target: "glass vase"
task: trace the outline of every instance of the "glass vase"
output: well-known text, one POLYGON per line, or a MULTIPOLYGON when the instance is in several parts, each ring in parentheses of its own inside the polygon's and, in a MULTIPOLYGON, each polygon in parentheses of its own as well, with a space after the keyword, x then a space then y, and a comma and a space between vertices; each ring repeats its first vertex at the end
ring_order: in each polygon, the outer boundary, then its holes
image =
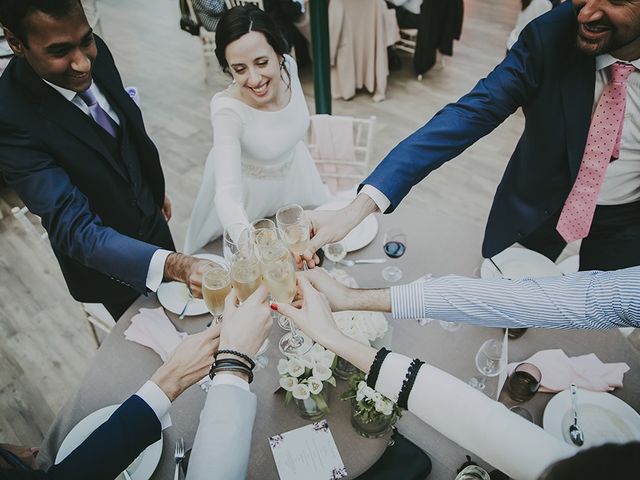
POLYGON ((358 413, 357 404, 356 400, 352 398, 351 411, 351 423, 356 432, 360 435, 366 438, 378 438, 386 434, 390 430, 394 423, 394 414, 387 415, 379 414, 369 421, 365 421, 362 415, 358 413))
POLYGON ((293 398, 293 400, 300 416, 306 419, 315 421, 321 419, 329 413, 329 397, 326 385, 318 395, 311 395, 305 400, 293 398))
POLYGON ((358 368, 343 358, 338 356, 336 359, 336 364, 333 371, 334 376, 339 379, 343 380, 347 380, 353 374, 358 372, 358 368))

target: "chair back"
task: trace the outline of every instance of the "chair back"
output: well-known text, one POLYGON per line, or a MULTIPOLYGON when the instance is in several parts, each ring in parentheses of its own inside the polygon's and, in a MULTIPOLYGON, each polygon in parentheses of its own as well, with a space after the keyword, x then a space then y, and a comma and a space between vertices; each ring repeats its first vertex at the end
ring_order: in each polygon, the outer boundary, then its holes
MULTIPOLYGON (((322 178, 333 193, 348 189, 363 179, 368 171, 376 116, 371 116, 367 118, 351 118, 353 133, 353 156, 351 160, 342 159, 320 158, 317 147, 314 141, 314 135, 309 136, 308 148, 322 178)), ((311 124, 313 123, 314 115, 311 124)))
POLYGON ((242 5, 252 4, 258 7, 259 9, 264 10, 263 0, 225 0, 225 3, 228 9, 230 9, 237 6, 244 6, 242 5))

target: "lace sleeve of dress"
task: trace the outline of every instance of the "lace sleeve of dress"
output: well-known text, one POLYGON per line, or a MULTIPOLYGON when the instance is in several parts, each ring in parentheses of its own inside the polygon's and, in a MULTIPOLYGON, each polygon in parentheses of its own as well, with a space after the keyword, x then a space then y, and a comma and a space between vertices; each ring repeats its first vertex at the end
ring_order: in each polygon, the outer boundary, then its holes
POLYGON ((215 205, 216 211, 223 227, 235 222, 248 223, 248 218, 243 201, 243 193, 241 155, 241 139, 243 128, 242 120, 236 112, 229 108, 225 108, 216 111, 212 114, 213 136, 213 147, 206 162, 211 165, 215 182, 215 205))

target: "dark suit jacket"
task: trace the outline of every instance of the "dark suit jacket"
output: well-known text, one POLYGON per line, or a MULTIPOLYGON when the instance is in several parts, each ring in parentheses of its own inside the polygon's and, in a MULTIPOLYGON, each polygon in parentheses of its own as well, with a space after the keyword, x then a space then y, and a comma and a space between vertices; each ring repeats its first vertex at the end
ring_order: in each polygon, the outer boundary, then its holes
POLYGON ((50 467, 47 472, 42 471, 22 472, 11 470, 0 470, 0 480, 37 479, 60 480, 113 480, 148 446, 160 439, 161 425, 156 415, 149 405, 138 396, 133 395, 122 404, 104 424, 99 427, 67 457, 58 464, 50 467))
POLYGON ((385 194, 391 202, 390 212, 396 207, 412 187, 439 166, 460 154, 468 147, 495 128, 521 106, 526 118, 525 128, 496 192, 486 228, 482 252, 485 257, 490 257, 530 234, 561 209, 576 178, 586 141, 591 115, 595 83, 595 59, 581 54, 575 47, 577 20, 571 2, 565 2, 557 8, 529 24, 505 59, 469 93, 454 104, 447 105, 425 125, 394 148, 363 183, 372 185, 385 194))
POLYGON ((423 74, 435 66, 437 51, 449 56, 453 55, 453 39, 460 39, 462 29, 464 5, 462 0, 423 0, 420 13, 414 58, 414 69, 417 74, 423 74))
POLYGON ((96 37, 98 53, 93 70, 93 79, 119 114, 121 125, 118 143, 105 134, 96 123, 37 76, 25 60, 13 58, 0 79, 0 169, 9 185, 16 190, 30 211, 40 216, 72 295, 79 301, 100 302, 128 299, 146 291, 145 283, 149 262, 158 245, 173 250, 173 243, 167 226, 159 212, 164 196, 164 181, 157 150, 145 131, 141 112, 126 92, 111 55, 103 41, 96 37))

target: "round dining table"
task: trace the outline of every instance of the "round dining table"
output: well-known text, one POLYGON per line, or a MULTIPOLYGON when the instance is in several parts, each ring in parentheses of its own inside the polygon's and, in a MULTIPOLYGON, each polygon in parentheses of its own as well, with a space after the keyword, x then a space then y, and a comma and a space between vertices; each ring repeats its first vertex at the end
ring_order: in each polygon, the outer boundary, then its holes
MULTIPOLYGON (((379 227, 376 237, 369 245, 348 255, 348 259, 383 258, 382 239, 386 230, 399 227, 407 236, 407 252, 399 259, 390 259, 384 264, 358 264, 343 268, 364 288, 390 286, 381 276, 382 267, 393 264, 403 270, 402 282, 410 282, 428 273, 438 276, 450 274, 473 276, 478 275, 481 256, 482 228, 425 205, 406 202, 390 215, 377 215, 379 227)), ((43 468, 51 464, 64 438, 77 423, 89 414, 105 406, 121 403, 147 381, 162 361, 151 349, 125 339, 123 333, 141 307, 156 308, 160 305, 154 293, 138 299, 123 315, 101 345, 77 391, 72 394, 48 431, 38 458, 43 468)), ((474 358, 479 347, 486 339, 503 337, 502 329, 463 325, 456 331, 444 330, 436 320, 423 325, 413 320, 392 320, 389 315, 389 331, 385 340, 394 351, 419 358, 465 381, 477 374, 474 358)), ((618 330, 592 331, 530 329, 521 338, 509 341, 509 361, 520 361, 542 349, 561 348, 570 356, 594 353, 604 362, 625 362, 631 367, 624 377, 624 387, 613 392, 637 411, 640 407, 640 355, 618 330)), ((276 466, 268 442, 268 437, 310 424, 298 415, 293 404, 285 405, 276 367, 279 358, 278 339, 284 333, 275 323, 270 338, 270 347, 265 354, 268 364, 256 373, 251 389, 257 396, 257 412, 253 431, 248 479, 278 479, 276 466)), ((326 418, 350 479, 360 475, 379 458, 387 446, 389 435, 376 439, 363 438, 354 431, 350 422, 350 403, 338 398, 347 387, 346 382, 339 380, 337 388, 331 392, 330 411, 326 418)), ((397 424, 398 430, 430 455, 433 466, 430 480, 451 480, 467 454, 486 467, 482 461, 406 411, 397 424)), ((174 401, 170 410, 173 425, 163 432, 162 457, 151 479, 173 479, 175 441, 183 436, 186 448, 192 447, 206 393, 196 384, 174 401)), ((202 330, 211 318, 208 314, 179 319, 176 314, 165 312, 178 330, 193 333, 202 330)), ((541 426, 543 409, 554 394, 538 393, 524 405, 533 415, 533 421, 541 426)), ((222 254, 219 240, 207 246, 204 252, 222 254)), ((498 379, 492 379, 487 385, 487 393, 496 395, 498 379)))

